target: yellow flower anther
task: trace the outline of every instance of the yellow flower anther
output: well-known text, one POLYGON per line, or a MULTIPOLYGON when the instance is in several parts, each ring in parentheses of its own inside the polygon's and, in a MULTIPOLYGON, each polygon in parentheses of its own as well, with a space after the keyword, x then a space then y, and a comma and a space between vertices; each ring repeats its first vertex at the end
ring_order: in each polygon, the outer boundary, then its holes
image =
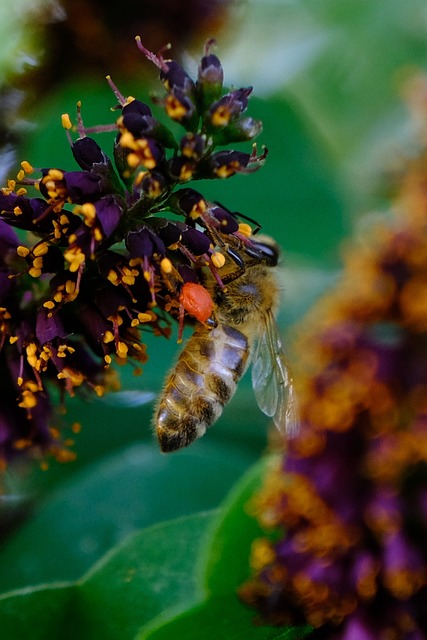
POLYGON ((32 166, 29 162, 24 160, 20 163, 22 168, 26 174, 30 174, 34 172, 34 168, 32 166))
POLYGON ((239 225, 238 232, 247 237, 250 237, 252 234, 252 229, 249 224, 245 223, 240 223, 239 225))
POLYGON ((111 331, 107 330, 104 334, 103 338, 103 342, 105 343, 109 343, 113 341, 114 341, 114 335, 111 331))
POLYGON ((160 265, 161 269, 163 272, 168 274, 172 272, 173 268, 173 266, 171 260, 168 258, 166 257, 161 260, 160 265))
POLYGON ((153 314, 151 314, 147 312, 142 312, 138 313, 138 319, 140 323, 149 322, 152 320, 153 320, 153 314))
POLYGON ((223 254, 219 252, 214 252, 211 256, 212 263, 213 263, 215 267, 220 268, 224 266, 225 262, 225 258, 223 254))
POLYGON ((117 347, 116 352, 120 359, 121 358, 126 358, 127 356, 128 351, 128 347, 124 342, 120 341, 119 340, 117 347))
POLYGON ((18 404, 18 406, 22 408, 29 409, 34 408, 37 404, 37 399, 36 395, 29 390, 24 390, 21 396, 21 400, 18 404))
POLYGON ((72 125, 69 114, 65 113, 61 115, 61 121, 62 127, 68 130, 72 129, 72 125))
POLYGON ((19 256, 23 258, 27 257, 29 255, 30 251, 27 247, 20 245, 19 245, 16 250, 18 255, 19 256))
POLYGON ((48 171, 45 182, 47 187, 49 183, 49 178, 54 181, 59 181, 63 180, 64 176, 64 175, 62 171, 58 169, 57 169, 52 168, 48 171))

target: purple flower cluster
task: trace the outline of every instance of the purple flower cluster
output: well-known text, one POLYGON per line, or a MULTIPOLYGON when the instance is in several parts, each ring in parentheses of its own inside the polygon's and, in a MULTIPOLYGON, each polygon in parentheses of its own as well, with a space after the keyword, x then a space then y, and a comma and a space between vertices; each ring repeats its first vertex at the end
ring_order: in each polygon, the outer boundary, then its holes
POLYGON ((298 384, 301 430, 290 442, 283 460, 266 476, 265 485, 255 500, 257 515, 262 526, 273 529, 276 535, 255 541, 252 557, 254 577, 241 588, 242 599, 259 609, 265 619, 278 624, 310 623, 315 629, 312 638, 334 640, 426 640, 427 634, 427 196, 426 151, 408 162, 393 213, 382 219, 377 216, 347 249, 342 278, 333 291, 323 298, 298 330, 296 353, 302 369, 298 384))
POLYGON ((110 79, 110 84, 118 100, 119 116, 115 124, 85 129, 78 104, 77 124, 74 128, 67 113, 62 119, 79 170, 67 171, 54 167, 36 170, 26 161, 17 177, 0 191, 0 313, 1 317, 0 350, 1 399, 0 408, 0 459, 3 465, 18 451, 52 453, 61 460, 72 456, 61 443, 59 430, 50 428, 52 414, 49 385, 58 386, 62 397, 83 389, 102 395, 115 383, 107 371, 112 361, 133 362, 137 371, 147 358, 139 330, 141 326, 168 337, 172 318, 180 318, 180 332, 185 313, 205 322, 213 308, 203 284, 204 274, 209 269, 221 287, 220 272, 231 236, 235 246, 244 248, 251 244, 249 224, 239 222, 238 215, 207 201, 200 193, 182 184, 202 178, 226 178, 238 173, 249 173, 261 166, 266 154, 218 150, 218 146, 252 139, 261 131, 261 123, 245 116, 251 87, 234 90, 223 95, 223 71, 219 59, 211 53, 212 41, 207 44, 195 82, 177 62, 148 52, 137 37, 138 46, 159 69, 165 95, 157 100, 171 119, 182 126, 184 133, 179 140, 153 114, 150 106, 132 97, 124 98, 110 79), (111 160, 89 133, 113 129, 117 131, 111 160), (193 301, 198 292, 203 301, 202 308, 193 301), (188 282, 194 285, 187 296, 188 282))

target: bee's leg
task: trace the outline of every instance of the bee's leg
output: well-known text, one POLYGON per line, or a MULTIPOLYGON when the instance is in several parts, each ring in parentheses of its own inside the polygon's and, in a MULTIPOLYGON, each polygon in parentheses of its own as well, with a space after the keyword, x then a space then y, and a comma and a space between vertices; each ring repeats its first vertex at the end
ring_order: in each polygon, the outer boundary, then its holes
POLYGON ((180 302, 179 311, 178 322, 179 320, 178 330, 178 334, 177 343, 182 343, 182 338, 184 326, 184 318, 185 312, 184 307, 182 302, 180 302))

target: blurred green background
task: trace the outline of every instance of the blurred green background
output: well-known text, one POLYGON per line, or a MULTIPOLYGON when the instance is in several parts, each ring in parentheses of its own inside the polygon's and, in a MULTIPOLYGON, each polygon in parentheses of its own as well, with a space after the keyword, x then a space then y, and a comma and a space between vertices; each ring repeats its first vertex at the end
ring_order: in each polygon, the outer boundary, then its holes
MULTIPOLYGON (((213 3, 214 13, 195 15, 200 2, 122 3, 106 16, 102 2, 61 3, 7 0, 0 6, 0 111, 3 115, 1 175, 15 175, 21 158, 37 166, 75 167, 59 118, 64 111, 74 115, 76 101, 80 99, 86 126, 112 122, 114 99, 104 79, 109 72, 122 92, 146 100, 156 84, 156 69, 145 63, 132 38, 138 33, 154 51, 171 39, 174 53, 194 72, 205 41, 212 33, 218 41, 217 53, 225 70, 225 86, 255 86, 247 114, 265 122, 258 143, 270 149, 266 166, 255 174, 195 185, 207 197, 256 219, 282 246, 283 303, 279 321, 285 337, 319 295, 332 284, 340 268, 340 245, 365 211, 385 208, 384 170, 392 166, 411 129, 403 97, 408 78, 427 69, 427 4, 421 0, 258 0, 213 3)), ((256 407, 247 375, 230 405, 212 430, 188 449, 166 457, 159 453, 151 432, 152 402, 130 407, 113 400, 68 400, 67 424, 78 420, 84 426, 75 439, 76 461, 67 465, 52 464, 47 472, 23 465, 8 472, 9 495, 1 500, 2 531, 0 591, 53 581, 76 580, 107 551, 135 530, 172 518, 217 507, 236 481, 266 451, 269 422, 256 407)), ((179 348, 175 341, 147 336, 149 360, 140 379, 127 370, 122 371, 123 389, 157 394, 179 348)), ((98 140, 108 154, 112 135, 102 134, 98 140)))

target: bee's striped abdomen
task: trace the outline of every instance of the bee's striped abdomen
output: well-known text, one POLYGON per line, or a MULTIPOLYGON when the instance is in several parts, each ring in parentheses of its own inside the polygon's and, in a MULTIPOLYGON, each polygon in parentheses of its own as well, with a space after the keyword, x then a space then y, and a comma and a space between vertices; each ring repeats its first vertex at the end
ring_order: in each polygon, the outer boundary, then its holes
POLYGON ((163 393, 159 403, 156 418, 156 430, 162 451, 172 451, 187 445, 204 434, 206 430, 221 414, 224 406, 234 394, 237 384, 248 364, 249 348, 247 337, 235 328, 229 326, 219 325, 211 330, 203 326, 196 330, 184 348, 177 363, 167 379, 163 393))

